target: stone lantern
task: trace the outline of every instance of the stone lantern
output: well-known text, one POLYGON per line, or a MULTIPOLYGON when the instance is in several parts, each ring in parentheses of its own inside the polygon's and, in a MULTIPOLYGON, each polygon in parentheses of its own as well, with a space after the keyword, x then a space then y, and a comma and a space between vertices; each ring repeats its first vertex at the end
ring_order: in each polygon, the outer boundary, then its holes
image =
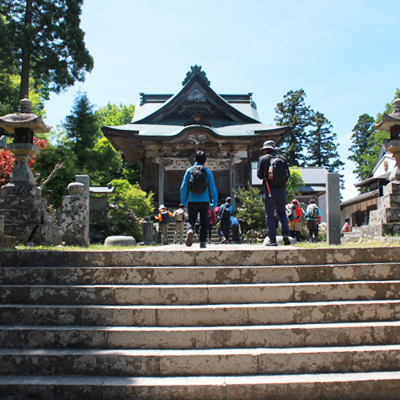
POLYGON ((41 197, 41 190, 35 186, 35 179, 29 166, 32 156, 39 154, 40 150, 33 142, 33 136, 37 133, 47 133, 52 128, 43 123, 42 117, 32 114, 32 102, 28 99, 22 99, 17 113, 0 117, 0 126, 8 132, 14 134, 14 142, 7 145, 7 149, 15 155, 16 160, 14 170, 10 176, 10 182, 1 188, 0 201, 0 215, 4 215, 4 233, 16 238, 19 243, 32 242, 36 244, 59 244, 61 240, 61 229, 55 225, 55 216, 47 211, 47 201, 41 197))
POLYGON ((384 112, 382 120, 379 124, 375 124, 375 129, 380 130, 390 130, 390 140, 384 144, 385 150, 393 154, 393 156, 396 160, 396 164, 391 173, 389 177, 389 182, 396 181, 400 181, 400 170, 399 166, 400 154, 400 100, 398 97, 393 104, 393 112, 389 115, 384 112))
POLYGON ((383 187, 383 196, 379 197, 377 203, 377 210, 370 211, 369 225, 362 227, 362 237, 374 238, 384 242, 389 240, 386 236, 397 236, 400 232, 400 170, 399 166, 400 154, 400 100, 398 97, 393 104, 394 111, 390 114, 384 114, 382 121, 378 124, 374 124, 377 130, 390 130, 390 139, 384 144, 385 150, 393 154, 396 164, 389 177, 389 183, 383 187))

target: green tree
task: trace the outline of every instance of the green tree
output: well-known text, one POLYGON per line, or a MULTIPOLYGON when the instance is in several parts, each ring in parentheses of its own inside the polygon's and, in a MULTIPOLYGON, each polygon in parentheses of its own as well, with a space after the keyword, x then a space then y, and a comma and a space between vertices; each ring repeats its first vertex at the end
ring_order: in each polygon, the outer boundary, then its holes
POLYGON ((328 119, 321 112, 312 112, 311 119, 311 128, 307 134, 307 143, 306 150, 307 148, 306 164, 310 167, 324 167, 330 172, 339 173, 342 181, 342 188, 343 186, 343 176, 340 172, 343 168, 344 164, 340 159, 337 149, 338 146, 336 133, 332 132, 333 127, 328 119))
MULTIPOLYGON (((101 124, 105 126, 118 126, 127 124, 131 122, 135 110, 135 106, 131 104, 127 106, 122 104, 117 105, 110 102, 104 107, 99 108, 96 112, 97 115, 101 124)), ((116 179, 126 179, 132 184, 138 183, 140 180, 140 165, 138 162, 132 163, 128 163, 121 158, 122 166, 117 170, 115 169, 109 174, 110 178, 109 180, 116 179)))
POLYGON ((66 144, 74 153, 76 157, 76 168, 82 174, 89 174, 94 173, 103 167, 101 160, 97 157, 94 149, 97 142, 101 137, 101 133, 99 127, 99 122, 94 110, 94 106, 90 103, 86 93, 78 92, 75 98, 74 106, 71 111, 73 113, 67 116, 63 125, 66 132, 66 144))
POLYGON ((287 202, 291 202, 293 199, 299 195, 299 188, 305 186, 304 182, 302 178, 302 173, 299 167, 290 167, 290 177, 287 183, 286 188, 286 194, 287 202))
POLYGON ((84 33, 80 28, 80 17, 83 0, 43 0, 39 1, 27 0, 3 0, 0 4, 0 13, 2 20, 0 31, 2 39, 0 43, 0 55, 2 55, 2 65, 11 73, 16 67, 21 75, 20 98, 28 97, 29 93, 29 79, 31 75, 36 85, 48 86, 51 91, 58 92, 71 86, 77 81, 82 82, 85 78, 85 73, 91 71, 93 67, 93 59, 86 48, 84 40, 84 33))
POLYGON ((132 185, 126 180, 121 179, 119 180, 112 180, 111 185, 115 187, 115 193, 110 195, 110 202, 115 204, 121 209, 126 210, 132 210, 137 217, 143 217, 152 215, 154 209, 153 202, 153 198, 154 194, 152 192, 148 193, 144 192, 139 186, 138 184, 132 185))
POLYGON ((356 169, 352 171, 361 181, 367 179, 371 174, 373 166, 376 163, 368 157, 368 160, 366 156, 369 150, 369 140, 374 131, 373 125, 375 121, 374 118, 367 114, 362 114, 358 120, 352 131, 353 133, 351 137, 352 143, 353 143, 349 150, 354 153, 347 158, 356 164, 356 169))
POLYGON ((241 225, 247 227, 247 229, 266 229, 265 216, 265 208, 262 197, 261 192, 257 189, 250 186, 250 183, 248 183, 248 190, 243 187, 234 192, 241 204, 239 208, 236 216, 245 222, 245 225, 241 225))
POLYGON ((275 121, 278 126, 290 125, 289 131, 285 138, 281 148, 282 153, 286 158, 290 166, 303 166, 305 162, 304 149, 304 145, 306 133, 306 129, 310 124, 310 118, 312 111, 309 107, 305 105, 306 92, 302 89, 295 91, 289 91, 284 97, 284 102, 278 103, 275 109, 276 114, 275 121))

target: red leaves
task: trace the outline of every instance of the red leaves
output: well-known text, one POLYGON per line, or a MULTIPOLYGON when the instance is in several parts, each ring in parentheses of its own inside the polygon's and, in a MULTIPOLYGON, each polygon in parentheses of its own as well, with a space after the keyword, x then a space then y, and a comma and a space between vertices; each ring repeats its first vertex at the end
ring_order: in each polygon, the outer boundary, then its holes
MULTIPOLYGON (((15 158, 13 154, 5 149, 0 151, 0 187, 8 183, 9 183, 9 178, 15 166, 15 158)), ((43 139, 39 139, 36 137, 34 137, 33 143, 38 146, 42 151, 47 145, 47 141, 43 139)), ((32 167, 36 161, 36 157, 33 157, 29 164, 30 167, 32 167)))

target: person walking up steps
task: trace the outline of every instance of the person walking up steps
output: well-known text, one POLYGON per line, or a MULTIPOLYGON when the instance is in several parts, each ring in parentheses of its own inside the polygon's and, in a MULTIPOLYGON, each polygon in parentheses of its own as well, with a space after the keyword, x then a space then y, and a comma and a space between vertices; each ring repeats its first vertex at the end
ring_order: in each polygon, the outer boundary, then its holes
POLYGON ((268 238, 265 243, 266 246, 277 246, 276 237, 276 229, 274 216, 275 208, 281 223, 281 227, 283 238, 285 245, 291 244, 288 237, 289 230, 287 217, 285 208, 286 204, 286 184, 290 176, 290 172, 285 158, 275 153, 277 149, 273 140, 265 141, 261 150, 264 150, 264 156, 260 156, 257 171, 257 177, 263 181, 263 196, 265 207, 265 217, 268 230, 268 238))
POLYGON ((314 199, 310 199, 309 204, 307 207, 306 212, 307 227, 309 231, 309 242, 312 243, 312 242, 316 243, 318 240, 318 220, 321 216, 321 212, 314 199))
POLYGON ((179 208, 175 210, 173 216, 175 219, 175 225, 174 244, 178 243, 179 238, 179 242, 182 246, 183 242, 184 227, 185 217, 185 213, 184 208, 182 204, 179 204, 179 208))
POLYGON ((169 243, 168 234, 168 225, 170 221, 170 217, 173 217, 173 214, 169 211, 167 209, 164 204, 159 207, 159 213, 157 217, 154 218, 159 221, 160 230, 163 244, 166 245, 169 243))
POLYGON ((195 164, 186 170, 181 187, 181 203, 183 206, 188 205, 188 228, 186 242, 186 246, 192 246, 193 232, 196 220, 198 214, 200 214, 200 248, 206 248, 208 216, 208 207, 214 208, 217 204, 218 198, 218 193, 215 184, 212 172, 204 166, 206 159, 206 154, 202 151, 197 151, 195 158, 195 164))
POLYGON ((229 241, 230 222, 230 218, 233 213, 233 209, 231 205, 231 197, 227 197, 225 202, 220 208, 219 213, 220 227, 222 238, 221 242, 219 243, 228 243, 229 241))

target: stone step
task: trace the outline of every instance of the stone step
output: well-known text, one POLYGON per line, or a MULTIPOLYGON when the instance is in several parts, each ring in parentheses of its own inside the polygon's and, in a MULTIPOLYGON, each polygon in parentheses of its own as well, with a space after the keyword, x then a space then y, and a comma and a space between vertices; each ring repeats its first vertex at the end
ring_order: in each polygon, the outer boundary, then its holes
POLYGON ((324 248, 294 248, 290 246, 283 246, 272 248, 244 244, 230 247, 217 246, 204 249, 197 247, 188 248, 179 246, 179 250, 171 251, 163 245, 150 248, 143 248, 138 246, 134 249, 124 250, 115 250, 93 251, 84 250, 78 251, 29 250, 1 251, 0 266, 19 267, 39 267, 70 266, 79 267, 126 266, 130 267, 135 266, 185 266, 189 267, 198 266, 270 266, 338 264, 342 265, 360 263, 381 263, 400 262, 400 246, 383 247, 343 248, 332 247, 324 248))
POLYGON ((221 326, 294 324, 369 321, 395 321, 400 319, 400 300, 387 300, 383 301, 332 301, 328 302, 249 304, 174 306, 101 306, 29 305, 0 305, 0 325, 30 325, 63 326, 67 325, 102 326, 108 325, 114 326, 221 326))
POLYGON ((319 347, 309 348, 273 349, 258 348, 248 349, 167 350, 120 350, 78 349, 74 350, 54 349, 0 349, 0 375, 68 375, 148 376, 243 375, 261 375, 353 372, 388 371, 400 371, 400 345, 380 346, 319 347))
POLYGON ((400 389, 400 371, 378 372, 319 374, 240 376, 161 377, 147 377, 69 376, 0 376, 0 396, 7 400, 33 398, 51 400, 68 400, 81 398, 87 400, 99 399, 106 400, 124 399, 159 400, 308 400, 335 399, 368 400, 397 400, 400 389))
POLYGON ((340 300, 384 300, 397 299, 400 288, 400 281, 345 281, 341 282, 324 282, 268 284, 212 285, 92 285, 88 286, 80 285, 75 286, 71 285, 0 285, 0 302, 5 303, 21 304, 96 305, 157 305, 180 304, 184 305, 203 304, 227 304, 293 302, 304 302, 340 300))
POLYGON ((194 349, 249 348, 265 347, 273 348, 312 347, 379 345, 400 344, 400 321, 378 322, 332 323, 284 325, 240 326, 196 327, 158 327, 100 326, 96 327, 76 326, 59 326, 55 327, 47 326, 0 326, 0 348, 31 348, 42 349, 46 348, 83 349, 194 349))
POLYGON ((43 267, 0 267, 0 283, 24 285, 29 284, 70 284, 74 285, 91 284, 97 285, 110 284, 210 284, 261 283, 300 282, 352 281, 363 280, 400 280, 400 263, 396 262, 386 263, 354 264, 334 265, 330 264, 324 265, 252 266, 238 267, 234 266, 162 267, 147 267, 143 266, 133 267, 57 267, 53 266, 43 267))

